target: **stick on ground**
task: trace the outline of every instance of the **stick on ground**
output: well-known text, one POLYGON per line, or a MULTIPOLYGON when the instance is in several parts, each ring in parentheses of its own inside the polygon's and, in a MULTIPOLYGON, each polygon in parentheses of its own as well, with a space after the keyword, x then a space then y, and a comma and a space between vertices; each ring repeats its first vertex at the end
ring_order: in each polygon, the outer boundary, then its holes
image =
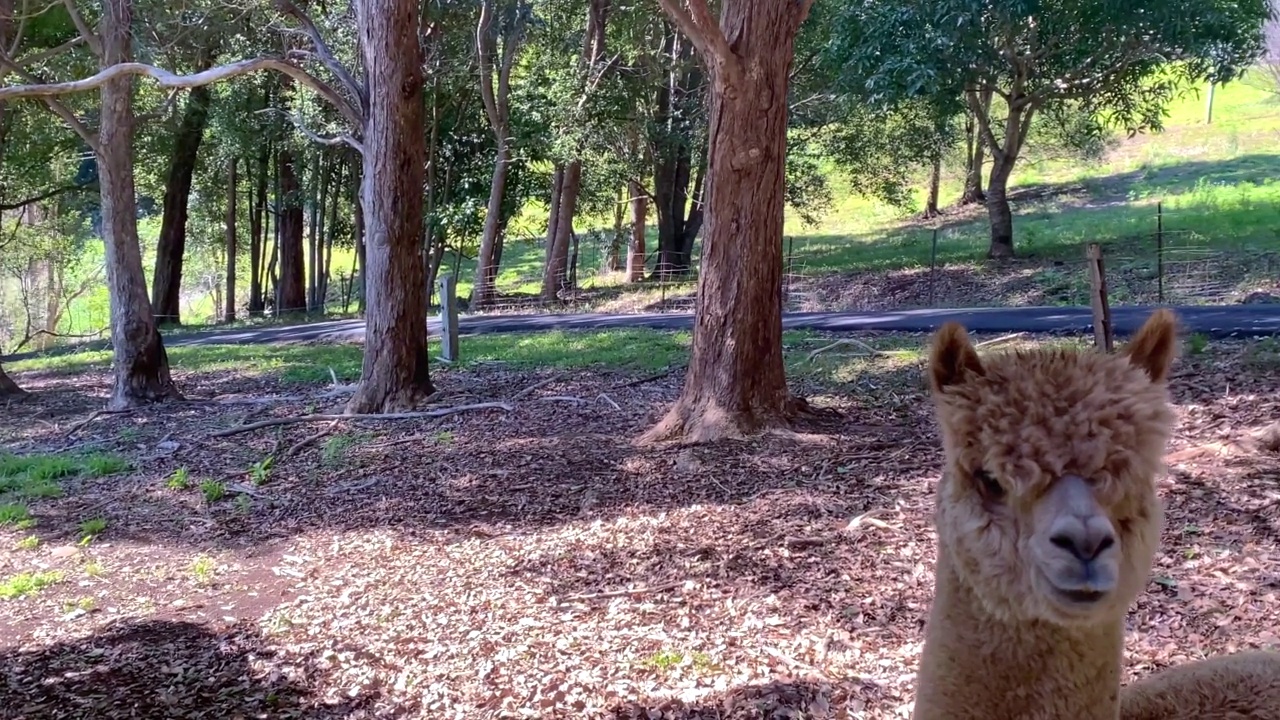
POLYGON ((490 409, 513 410, 514 406, 501 402, 490 402, 444 408, 430 411, 394 413, 352 414, 319 414, 277 418, 233 427, 213 433, 209 437, 224 437, 268 427, 302 423, 349 420, 398 420, 432 418, 437 418, 469 411, 490 409))

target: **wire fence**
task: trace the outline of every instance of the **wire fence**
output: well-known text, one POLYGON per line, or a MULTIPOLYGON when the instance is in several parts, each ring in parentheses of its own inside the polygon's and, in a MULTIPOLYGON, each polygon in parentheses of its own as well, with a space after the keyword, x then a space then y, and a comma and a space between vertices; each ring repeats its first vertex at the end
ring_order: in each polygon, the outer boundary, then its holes
MULTIPOLYGON (((844 270, 832 253, 847 257, 855 267, 860 261, 854 239, 844 249, 831 240, 789 235, 783 239, 781 300, 786 311, 887 311, 909 309, 1030 306, 1089 306, 1090 276, 1085 250, 1089 240, 1030 242, 1024 256, 1005 261, 984 260, 982 243, 970 229, 957 233, 920 228, 914 237, 894 241, 901 258, 889 258, 880 247, 878 266, 844 270)), ((1273 243, 1211 237, 1193 228, 1205 225, 1203 213, 1182 215, 1157 204, 1150 216, 1137 222, 1148 227, 1133 233, 1132 216, 1123 227, 1130 234, 1102 240, 1111 305, 1215 305, 1280 301, 1280 227, 1273 243)), ((554 301, 548 302, 541 294, 545 241, 540 237, 515 241, 526 245, 516 272, 506 268, 492 302, 479 311, 489 313, 601 312, 614 314, 688 312, 694 309, 700 270, 699 250, 696 244, 688 267, 678 272, 659 272, 659 252, 649 250, 640 282, 628 282, 626 246, 617 247, 612 229, 583 232, 577 238, 554 301)))

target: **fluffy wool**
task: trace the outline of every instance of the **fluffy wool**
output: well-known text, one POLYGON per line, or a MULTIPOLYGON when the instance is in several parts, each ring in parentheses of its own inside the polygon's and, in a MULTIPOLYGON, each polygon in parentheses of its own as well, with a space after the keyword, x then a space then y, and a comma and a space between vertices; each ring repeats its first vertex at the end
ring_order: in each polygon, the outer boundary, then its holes
POLYGON ((1047 349, 1007 352, 980 359, 962 326, 951 322, 937 332, 930 353, 929 380, 945 451, 945 464, 937 493, 935 521, 939 541, 935 593, 918 674, 914 716, 917 720, 1021 718, 1051 720, 1149 720, 1177 718, 1280 718, 1280 655, 1262 653, 1236 655, 1169 670, 1120 691, 1125 612, 1148 582, 1163 518, 1154 485, 1175 420, 1165 383, 1177 350, 1177 321, 1172 311, 1157 310, 1120 354, 1047 349))

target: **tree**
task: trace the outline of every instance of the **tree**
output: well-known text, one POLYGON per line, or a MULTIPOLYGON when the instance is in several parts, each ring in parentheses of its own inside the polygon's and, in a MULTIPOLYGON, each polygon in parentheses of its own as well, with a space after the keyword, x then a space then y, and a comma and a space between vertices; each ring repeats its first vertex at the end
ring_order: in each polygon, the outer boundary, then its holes
MULTIPOLYGON (((180 295, 184 256, 187 244, 188 206, 200 147, 205 135, 211 92, 207 85, 192 89, 189 94, 181 122, 173 137, 168 175, 165 185, 162 223, 156 251, 155 268, 152 280, 152 307, 158 323, 180 325, 180 295)), ((212 48, 202 48, 196 64, 199 70, 209 69, 214 59, 212 48)))
POLYGON ((29 395, 11 379, 4 370, 2 365, 0 365, 0 399, 20 399, 29 395))
POLYGON ((782 353, 781 292, 785 162, 787 149, 788 89, 795 37, 809 10, 812 0, 724 0, 718 28, 705 0, 689 0, 687 10, 672 0, 659 0, 666 12, 695 46, 706 65, 711 82, 706 227, 690 360, 681 394, 666 416, 642 437, 648 441, 675 438, 700 441, 744 435, 767 427, 785 424, 790 406, 782 353))
MULTIPOLYGON (((101 78, 100 82, 70 91, 100 87, 101 106, 97 133, 89 130, 85 123, 54 96, 67 90, 43 84, 23 67, 29 64, 3 51, 0 56, 4 69, 36 84, 2 89, 4 97, 41 96, 50 110, 68 124, 95 153, 101 197, 101 225, 104 240, 112 332, 114 383, 107 407, 118 410, 142 403, 182 397, 171 380, 167 358, 147 295, 137 235, 133 158, 134 118, 132 78, 124 74, 101 78)), ((68 46, 84 43, 92 50, 103 70, 130 61, 132 9, 130 0, 109 0, 103 4, 98 30, 93 32, 70 1, 64 5, 80 36, 68 46)))
POLYGON ((422 54, 418 34, 418 3, 413 0, 363 0, 360 5, 358 22, 367 83, 367 118, 363 130, 364 150, 362 200, 368 256, 366 330, 361 383, 348 406, 348 412, 389 411, 410 406, 433 391, 429 376, 426 336, 427 293, 424 264, 419 251, 423 229, 423 185, 425 161, 422 54))
POLYGON ((1075 102, 1112 125, 1132 132, 1160 128, 1167 103, 1183 89, 1206 81, 1221 83, 1240 75, 1258 56, 1262 48, 1262 25, 1271 15, 1268 0, 1147 0, 1125 3, 1082 3, 1071 0, 996 2, 989 0, 911 0, 907 2, 847 4, 842 12, 832 49, 842 58, 846 77, 871 103, 890 104, 904 97, 963 98, 992 163, 985 195, 992 235, 988 257, 1005 258, 1014 256, 1012 212, 1007 197, 1008 181, 1026 142, 1034 117, 1057 103, 1075 102), (987 103, 985 92, 993 94, 995 102, 987 103))
POLYGON ((477 34, 477 55, 479 59, 482 102, 496 142, 495 162, 482 239, 480 245, 473 289, 472 308, 484 308, 492 299, 498 267, 496 255, 503 218, 503 207, 508 175, 513 160, 510 116, 511 74, 518 50, 524 40, 525 26, 530 10, 522 3, 504 3, 502 22, 495 24, 496 10, 494 0, 482 0, 477 34), (497 86, 495 90, 493 76, 495 56, 499 56, 497 86), (501 55, 497 49, 497 40, 500 35, 502 39, 501 55))

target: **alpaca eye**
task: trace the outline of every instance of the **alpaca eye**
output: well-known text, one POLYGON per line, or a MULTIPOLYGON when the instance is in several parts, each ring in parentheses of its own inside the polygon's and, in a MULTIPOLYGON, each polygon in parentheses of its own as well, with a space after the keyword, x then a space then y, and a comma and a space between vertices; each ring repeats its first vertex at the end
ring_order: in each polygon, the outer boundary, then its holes
POLYGON ((974 471, 973 476, 983 494, 989 499, 994 500, 1000 500, 1004 495, 1004 489, 992 474, 984 470, 981 469, 974 471))

